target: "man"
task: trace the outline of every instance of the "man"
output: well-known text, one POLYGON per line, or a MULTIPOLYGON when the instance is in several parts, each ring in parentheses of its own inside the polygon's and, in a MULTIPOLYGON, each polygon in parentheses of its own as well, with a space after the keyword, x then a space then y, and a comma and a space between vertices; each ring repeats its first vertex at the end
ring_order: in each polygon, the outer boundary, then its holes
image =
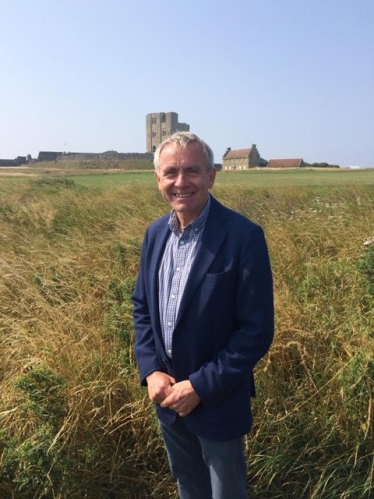
POLYGON ((244 435, 250 431, 252 423, 250 397, 254 395, 253 367, 268 351, 273 338, 274 321, 272 279, 266 242, 261 228, 243 216, 225 207, 209 194, 216 176, 212 150, 205 142, 189 132, 178 132, 159 145, 155 153, 155 175, 162 195, 172 208, 172 212, 153 223, 146 232, 142 248, 140 270, 133 296, 136 339, 135 351, 142 385, 147 385, 150 399, 154 401, 172 472, 176 478, 181 499, 246 499, 246 463, 243 447, 244 435))

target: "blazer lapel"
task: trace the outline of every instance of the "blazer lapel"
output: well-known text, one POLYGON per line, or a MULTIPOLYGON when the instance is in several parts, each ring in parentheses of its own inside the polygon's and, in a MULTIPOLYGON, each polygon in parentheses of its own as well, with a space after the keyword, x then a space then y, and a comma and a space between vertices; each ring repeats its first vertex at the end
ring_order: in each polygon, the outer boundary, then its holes
POLYGON ((225 218, 222 214, 220 203, 211 197, 211 203, 210 212, 200 241, 198 247, 194 261, 191 268, 179 309, 176 324, 176 326, 187 309, 188 305, 197 289, 210 267, 223 243, 227 233, 221 226, 222 222, 225 218))

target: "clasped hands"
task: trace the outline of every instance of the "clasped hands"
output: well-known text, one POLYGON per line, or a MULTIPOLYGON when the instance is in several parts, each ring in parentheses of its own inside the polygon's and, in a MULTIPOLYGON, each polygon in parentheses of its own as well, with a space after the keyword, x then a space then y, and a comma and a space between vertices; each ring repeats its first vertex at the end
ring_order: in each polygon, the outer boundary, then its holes
POLYGON ((195 391, 190 381, 186 380, 179 382, 175 382, 175 380, 172 376, 160 371, 155 371, 147 377, 148 391, 149 396, 152 401, 161 405, 161 407, 167 407, 175 411, 182 417, 186 416, 202 401, 195 391))

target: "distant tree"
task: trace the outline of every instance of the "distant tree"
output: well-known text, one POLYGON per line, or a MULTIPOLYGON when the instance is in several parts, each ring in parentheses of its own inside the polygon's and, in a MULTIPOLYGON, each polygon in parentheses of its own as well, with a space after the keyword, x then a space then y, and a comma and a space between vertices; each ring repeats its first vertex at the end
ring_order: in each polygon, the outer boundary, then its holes
POLYGON ((260 158, 260 161, 259 166, 262 167, 266 167, 268 164, 268 160, 264 159, 265 158, 260 158))
POLYGON ((321 168, 340 168, 340 166, 335 164, 330 164, 326 162, 318 162, 310 163, 304 162, 304 163, 306 167, 321 168))

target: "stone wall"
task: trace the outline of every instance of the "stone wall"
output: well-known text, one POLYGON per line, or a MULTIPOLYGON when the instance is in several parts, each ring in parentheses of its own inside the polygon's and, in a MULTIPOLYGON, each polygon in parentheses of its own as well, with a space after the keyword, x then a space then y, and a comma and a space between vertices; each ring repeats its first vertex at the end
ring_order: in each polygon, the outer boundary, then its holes
POLYGON ((62 152, 44 151, 40 151, 37 159, 39 161, 55 161, 59 155, 63 154, 62 152))
POLYGON ((69 161, 73 162, 92 161, 98 161, 102 160, 107 161, 134 160, 149 160, 153 161, 153 154, 149 153, 119 153, 115 151, 109 151, 101 153, 63 153, 56 157, 57 162, 64 162, 69 161))
POLYGON ((0 166, 19 166, 27 163, 28 162, 27 158, 22 156, 18 156, 18 157, 12 160, 10 159, 0 159, 0 166))

